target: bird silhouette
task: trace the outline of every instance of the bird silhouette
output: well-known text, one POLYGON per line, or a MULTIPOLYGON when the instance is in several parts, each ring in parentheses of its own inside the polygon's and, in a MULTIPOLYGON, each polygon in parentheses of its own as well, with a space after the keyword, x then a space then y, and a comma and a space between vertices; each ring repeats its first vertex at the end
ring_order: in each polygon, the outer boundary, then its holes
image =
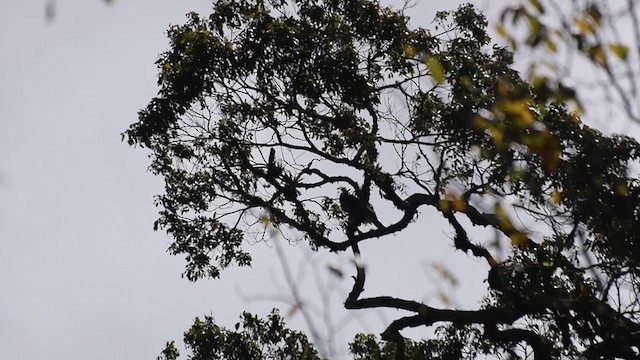
POLYGON ((385 227, 378 219, 371 205, 362 199, 350 193, 346 189, 342 189, 339 199, 342 210, 346 212, 349 217, 350 225, 357 228, 359 225, 372 223, 379 228, 385 227))
POLYGON ((268 180, 274 180, 282 174, 284 169, 282 165, 275 161, 275 149, 271 148, 266 168, 266 174, 265 178, 268 180))

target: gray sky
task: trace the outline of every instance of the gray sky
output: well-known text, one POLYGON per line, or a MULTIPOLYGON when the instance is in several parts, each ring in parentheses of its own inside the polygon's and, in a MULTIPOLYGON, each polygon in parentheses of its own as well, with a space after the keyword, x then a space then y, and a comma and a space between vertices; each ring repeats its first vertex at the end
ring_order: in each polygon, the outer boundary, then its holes
MULTIPOLYGON (((288 311, 282 302, 256 301, 261 296, 287 294, 276 254, 264 243, 252 247, 257 262, 253 269, 229 269, 220 280, 193 284, 180 277, 183 261, 164 253, 170 239, 151 230, 157 211, 153 206, 153 196, 163 190, 161 181, 145 172, 148 163, 146 152, 120 143, 120 133, 136 120, 136 113, 157 93, 155 58, 167 45, 164 33, 169 23, 182 23, 186 12, 194 10, 207 14, 208 0, 117 1, 110 8, 98 0, 57 0, 55 21, 48 23, 44 20, 45 1, 0 1, 0 140, 0 359, 155 359, 166 340, 179 340, 195 316, 212 313, 223 325, 232 326, 244 308, 265 315, 273 305, 288 311)), ((470 292, 452 292, 454 301, 464 307, 473 307, 482 288, 486 269, 482 263, 451 252, 447 226, 432 229, 414 228, 408 237, 391 238, 362 247, 371 265, 366 295, 392 294, 436 304, 436 277, 426 265, 435 260, 451 268, 471 286, 470 292), (412 281, 423 276, 425 288, 407 288, 407 273, 412 281), (401 256, 416 260, 400 264, 392 260, 401 256)), ((352 280, 333 280, 324 270, 329 259, 320 257, 314 263, 336 294, 333 301, 336 323, 345 315, 338 310, 352 280)), ((347 330, 364 326, 365 331, 380 332, 391 317, 373 315, 359 321, 351 320, 347 330)), ((305 269, 304 248, 289 249, 288 261, 294 270, 305 269)), ((426 0, 416 8, 415 23, 428 23, 435 13, 426 0)), ((349 258, 342 256, 335 260, 350 274, 349 258)), ((317 285, 310 274, 303 279, 304 286, 313 289, 317 285)), ((299 327, 305 324, 297 313, 288 322, 299 327)), ((438 11, 454 7, 459 2, 451 0, 438 11)), ((344 345, 351 334, 337 340, 344 345)))

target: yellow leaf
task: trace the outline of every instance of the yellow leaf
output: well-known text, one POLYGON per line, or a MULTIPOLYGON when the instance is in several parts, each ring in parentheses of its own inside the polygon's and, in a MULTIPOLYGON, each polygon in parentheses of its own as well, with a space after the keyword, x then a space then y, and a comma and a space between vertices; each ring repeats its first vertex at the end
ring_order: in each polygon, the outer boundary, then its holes
POLYGON ((444 265, 440 263, 434 262, 435 263, 431 263, 431 268, 435 271, 445 280, 450 283, 453 287, 457 286, 459 282, 456 276, 444 266, 444 265))
POLYGON ((527 20, 532 34, 540 34, 544 27, 537 17, 529 15, 528 17, 527 15, 527 20))
POLYGON ((612 53, 617 57, 622 60, 626 60, 628 55, 629 49, 626 45, 618 43, 610 43, 608 46, 612 53))
POLYGON ((499 203, 496 203, 494 209, 496 217, 497 217, 499 226, 504 230, 509 231, 514 229, 514 228, 506 212, 499 203))
POLYGON ((456 198, 452 200, 452 202, 453 208, 457 211, 464 212, 466 208, 466 203, 460 198, 456 198))
POLYGON ((502 97, 507 97, 511 92, 513 88, 514 87, 510 84, 504 81, 499 81, 497 85, 496 90, 497 94, 502 97))
POLYGON ((431 72, 431 75, 437 83, 441 83, 444 82, 445 78, 445 73, 443 68, 442 65, 439 60, 434 57, 428 57, 426 60, 426 64, 429 68, 431 72))
POLYGON ((529 0, 529 2, 536 10, 538 12, 541 14, 544 14, 544 9, 538 0, 529 0))
POLYGON ((468 89, 474 89, 475 87, 473 81, 469 76, 465 75, 463 75, 462 77, 461 75, 460 81, 463 86, 468 89))
POLYGON ((546 170, 554 173, 558 168, 560 162, 561 148, 560 144, 554 135, 547 130, 530 136, 526 139, 529 141, 527 145, 534 150, 539 157, 543 160, 543 164, 546 170))
POLYGON ((548 38, 545 38, 543 42, 544 42, 544 44, 549 51, 553 53, 557 52, 557 47, 554 41, 548 38))
POLYGON ((569 114, 572 121, 576 123, 580 123, 580 119, 582 115, 582 109, 579 105, 576 109, 569 114))
POLYGON ((593 5, 590 5, 586 12, 586 13, 594 22, 596 26, 600 26, 602 18, 602 14, 595 4, 591 4, 593 5))
POLYGON ((437 295, 437 296, 442 303, 447 306, 450 305, 450 301, 449 297, 444 293, 445 292, 439 291, 437 295))
POLYGON ((592 34, 594 33, 594 29, 591 23, 586 19, 582 17, 583 18, 576 18, 574 22, 580 32, 584 34, 592 34))
POLYGON ((531 83, 533 88, 536 89, 538 89, 547 86, 548 80, 548 78, 544 76, 538 75, 536 75, 532 78, 531 83))
POLYGON ((515 124, 522 128, 528 127, 533 121, 533 115, 529 107, 529 103, 526 101, 521 99, 519 100, 510 100, 501 102, 498 106, 505 114, 515 117, 515 124))
POLYGON ((520 232, 516 231, 515 231, 511 233, 510 232, 509 237, 513 246, 524 246, 528 245, 529 240, 526 235, 520 232))
POLYGON ((406 57, 413 58, 416 54, 416 50, 414 46, 409 44, 404 44, 403 46, 403 50, 406 57))
POLYGON ((598 45, 593 47, 590 50, 590 54, 593 60, 598 64, 604 67, 604 68, 608 68, 608 65, 606 60, 606 56, 605 52, 601 46, 598 45))
POLYGON ((264 213, 260 218, 260 222, 266 227, 270 225, 272 223, 271 218, 269 215, 270 214, 264 213))
POLYGON ((518 44, 514 38, 509 33, 505 27, 501 24, 497 24, 496 27, 496 32, 501 36, 506 39, 513 50, 515 50, 518 48, 518 44))
POLYGON ((463 199, 458 196, 455 194, 451 193, 447 193, 447 197, 449 201, 449 206, 453 208, 454 210, 463 212, 466 208, 466 204, 463 199))
POLYGON ((562 201, 563 197, 563 193, 560 191, 554 191, 551 196, 551 201, 555 204, 557 205, 558 204, 562 201))
POLYGON ((616 185, 616 192, 620 195, 621 195, 625 196, 629 194, 628 186, 625 183, 621 182, 616 185))
POLYGON ((438 202, 438 207, 441 211, 446 212, 450 211, 451 209, 449 201, 446 199, 440 199, 438 202))
POLYGON ((495 28, 496 28, 496 32, 501 36, 507 38, 509 38, 509 35, 507 31, 504 26, 500 25, 502 24, 497 24, 495 28))

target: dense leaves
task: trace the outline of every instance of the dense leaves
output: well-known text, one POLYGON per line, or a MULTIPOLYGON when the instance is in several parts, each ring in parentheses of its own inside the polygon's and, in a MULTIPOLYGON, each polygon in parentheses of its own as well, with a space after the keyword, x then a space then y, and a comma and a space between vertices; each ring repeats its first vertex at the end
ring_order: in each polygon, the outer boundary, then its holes
MULTIPOLYGON (((186 24, 169 28, 170 49, 158 59, 160 92, 139 115, 139 119, 125 134, 129 142, 151 149, 151 170, 165 179, 165 193, 157 198, 161 218, 155 223, 174 237, 170 253, 186 255, 188 279, 219 276, 222 269, 232 264, 251 265, 247 244, 279 235, 293 242, 303 238, 314 248, 351 252, 355 258, 366 258, 358 244, 390 236, 401 236, 410 223, 424 221, 419 209, 435 208, 449 224, 454 248, 486 261, 489 290, 484 304, 476 310, 442 309, 388 294, 366 298, 361 297, 367 279, 364 267, 356 266, 353 287, 344 304, 347 309, 393 308, 410 315, 395 319, 381 335, 384 344, 368 334, 358 337, 350 348, 355 358, 456 358, 480 355, 529 358, 637 358, 640 345, 637 286, 640 269, 639 230, 640 189, 634 167, 640 154, 638 142, 623 136, 606 136, 580 122, 578 113, 570 111, 562 97, 551 97, 512 70, 513 54, 504 48, 490 45, 485 18, 468 5, 455 11, 438 13, 431 29, 410 29, 406 15, 367 0, 292 1, 220 0, 207 18, 191 13, 186 24), (479 243, 471 240, 475 226, 495 229, 498 243, 512 245, 508 258, 498 262, 491 238, 479 243), (436 339, 406 342, 399 331, 416 326, 437 326, 436 339)), ((197 321, 185 339, 195 356, 236 357, 225 352, 231 334, 208 319, 197 321)), ((249 359, 273 356, 251 352, 262 329, 238 334, 249 359)), ((285 350, 293 358, 306 347, 285 350)), ((277 336, 287 344, 288 333, 277 336)))
MULTIPOLYGON (((193 325, 184 335, 185 344, 192 354, 190 359, 195 360, 236 359, 240 360, 259 359, 320 360, 317 352, 304 334, 286 328, 284 321, 276 309, 264 320, 245 312, 241 317, 242 321, 235 325, 235 331, 218 326, 212 316, 206 316, 204 320, 196 319, 193 325)), ((166 346, 158 360, 175 360, 179 358, 179 352, 176 348, 174 342, 169 342, 166 346)))

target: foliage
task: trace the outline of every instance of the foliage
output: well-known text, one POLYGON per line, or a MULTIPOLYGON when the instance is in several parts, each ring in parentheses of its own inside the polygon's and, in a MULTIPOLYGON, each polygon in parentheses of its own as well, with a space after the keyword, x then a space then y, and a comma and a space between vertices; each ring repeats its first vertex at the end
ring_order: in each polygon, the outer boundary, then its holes
MULTIPOLYGON (((235 324, 235 331, 226 329, 215 324, 213 317, 207 316, 202 320, 196 318, 194 324, 184 335, 184 342, 192 354, 189 359, 196 360, 235 359, 242 360, 259 359, 320 360, 317 352, 303 333, 292 331, 285 327, 284 321, 277 311, 273 310, 266 320, 262 320, 248 313, 243 313, 241 322, 235 324)), ((158 360, 178 360, 179 354, 174 342, 169 342, 166 346, 158 360)))
POLYGON ((640 91, 639 87, 640 71, 636 65, 640 59, 640 10, 636 1, 575 0, 560 2, 553 0, 523 0, 503 9, 500 22, 496 27, 497 32, 509 43, 512 48, 530 59, 528 76, 534 90, 544 98, 571 100, 581 112, 584 107, 592 113, 605 113, 636 123, 640 122, 640 91))
MULTIPOLYGON (((191 13, 186 24, 169 28, 170 49, 158 58, 160 92, 139 115, 139 119, 124 135, 130 143, 151 149, 151 171, 165 178, 165 193, 156 198, 161 214, 155 226, 172 234, 171 254, 186 256, 186 278, 219 277, 221 270, 233 264, 251 265, 251 255, 245 244, 270 238, 269 224, 289 241, 307 240, 313 248, 352 253, 355 259, 367 259, 358 245, 390 236, 401 236, 409 224, 425 222, 420 209, 433 208, 450 224, 453 247, 487 262, 489 291, 484 304, 476 310, 443 309, 389 294, 361 297, 366 281, 365 269, 356 262, 353 287, 344 304, 347 309, 396 308, 410 314, 393 320, 381 335, 386 344, 369 335, 358 336, 350 347, 355 358, 443 358, 474 357, 481 354, 498 358, 637 358, 640 345, 637 286, 640 269, 639 231, 640 187, 632 168, 638 160, 640 146, 630 137, 604 135, 580 122, 578 113, 570 111, 563 96, 550 96, 512 70, 513 53, 499 46, 490 47, 485 18, 468 5, 451 12, 437 13, 432 30, 409 28, 406 15, 368 0, 241 0, 219 0, 208 18, 191 13), (490 243, 470 240, 476 227, 490 227, 512 246, 508 258, 499 262, 490 243), (434 339, 415 342, 404 339, 399 331, 416 326, 439 326, 434 339), (354 209, 367 210, 366 222, 354 209)), ((228 336, 240 336, 250 352, 260 332, 230 333, 207 319, 194 325, 186 342, 195 354, 224 354, 228 336)), ((165 358, 176 354, 169 346, 165 358)))

